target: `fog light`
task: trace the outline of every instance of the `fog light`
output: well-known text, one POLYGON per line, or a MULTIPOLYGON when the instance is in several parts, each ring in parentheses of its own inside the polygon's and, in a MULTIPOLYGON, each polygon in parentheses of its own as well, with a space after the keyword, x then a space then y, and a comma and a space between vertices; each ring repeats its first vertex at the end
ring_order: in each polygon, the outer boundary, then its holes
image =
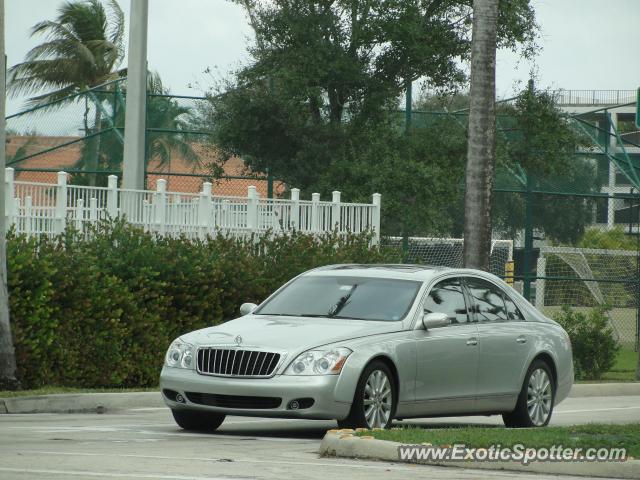
POLYGON ((184 397, 180 394, 178 393, 176 396, 176 401, 180 403, 185 403, 185 401, 184 397))

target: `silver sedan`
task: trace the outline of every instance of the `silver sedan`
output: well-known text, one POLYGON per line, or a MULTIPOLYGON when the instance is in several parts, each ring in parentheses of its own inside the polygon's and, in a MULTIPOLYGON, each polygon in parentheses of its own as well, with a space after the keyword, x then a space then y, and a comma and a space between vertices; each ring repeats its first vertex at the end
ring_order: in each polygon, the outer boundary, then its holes
POLYGON ((554 406, 568 396, 574 379, 571 346, 567 333, 555 322, 547 318, 499 278, 481 271, 412 265, 334 265, 311 270, 289 281, 261 304, 242 304, 240 318, 180 336, 168 349, 160 379, 162 394, 178 425, 189 430, 215 430, 227 415, 319 419, 336 419, 341 427, 389 427, 393 419, 439 416, 500 414, 509 427, 538 427, 548 425, 554 406))

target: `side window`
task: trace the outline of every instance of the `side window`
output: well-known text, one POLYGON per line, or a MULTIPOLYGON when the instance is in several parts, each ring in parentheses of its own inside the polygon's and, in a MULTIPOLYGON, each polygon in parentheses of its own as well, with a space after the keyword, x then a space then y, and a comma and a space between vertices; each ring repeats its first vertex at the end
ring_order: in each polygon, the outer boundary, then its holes
POLYGON ((489 282, 476 278, 466 278, 465 280, 470 294, 474 303, 472 309, 476 315, 476 319, 480 322, 485 322, 506 321, 508 317, 501 290, 489 282))
POLYGON ((434 285, 424 303, 424 309, 426 313, 446 313, 450 319, 452 324, 468 323, 468 316, 464 293, 459 279, 448 279, 434 285))
POLYGON ((505 294, 503 294, 504 301, 505 303, 507 316, 510 321, 523 321, 524 317, 518 308, 512 300, 505 294))

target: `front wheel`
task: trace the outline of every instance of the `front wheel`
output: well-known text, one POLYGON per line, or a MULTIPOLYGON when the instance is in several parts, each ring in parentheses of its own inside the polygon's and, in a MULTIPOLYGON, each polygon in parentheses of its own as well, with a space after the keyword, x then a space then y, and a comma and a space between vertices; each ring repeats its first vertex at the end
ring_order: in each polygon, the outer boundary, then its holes
POLYGON ((541 360, 535 360, 528 369, 514 412, 503 414, 503 419, 506 426, 519 428, 538 427, 546 426, 550 421, 553 409, 555 397, 555 387, 552 374, 547 363, 541 360))
POLYGON ((390 428, 394 416, 397 402, 397 394, 393 375, 389 367, 383 362, 377 360, 370 363, 364 370, 359 380, 350 412, 347 418, 338 422, 339 428, 390 428))
POLYGON ((216 413, 179 409, 172 409, 172 413, 175 421, 182 429, 195 431, 208 432, 215 431, 223 422, 225 418, 225 415, 216 413))

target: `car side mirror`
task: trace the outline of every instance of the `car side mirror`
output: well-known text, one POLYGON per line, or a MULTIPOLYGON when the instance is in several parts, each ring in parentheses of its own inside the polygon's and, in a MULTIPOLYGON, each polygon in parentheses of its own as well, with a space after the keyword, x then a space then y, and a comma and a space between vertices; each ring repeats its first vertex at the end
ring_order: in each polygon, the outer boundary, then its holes
POLYGON ((450 318, 444 313, 433 312, 435 313, 425 313, 422 319, 423 327, 427 330, 434 328, 438 328, 447 326, 451 324, 450 318))
POLYGON ((243 303, 240 307, 240 314, 243 316, 247 315, 253 312, 257 307, 258 306, 254 303, 243 303))

